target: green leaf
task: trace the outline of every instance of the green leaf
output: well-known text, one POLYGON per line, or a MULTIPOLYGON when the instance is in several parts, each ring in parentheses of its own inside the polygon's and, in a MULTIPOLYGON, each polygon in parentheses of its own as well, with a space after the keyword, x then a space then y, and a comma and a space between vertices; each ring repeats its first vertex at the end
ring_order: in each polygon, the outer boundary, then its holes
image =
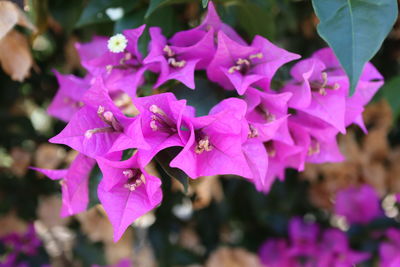
POLYGON ((214 84, 210 82, 206 79, 196 78, 195 82, 196 86, 196 90, 192 90, 182 84, 172 87, 171 92, 179 99, 186 99, 188 105, 193 106, 196 110, 196 116, 203 116, 208 114, 210 109, 221 101, 224 97, 223 93, 225 93, 224 91, 218 90, 220 88, 214 84))
POLYGON ((256 35, 260 35, 268 38, 269 39, 274 39, 275 31, 275 16, 273 12, 274 1, 265 1, 254 0, 250 1, 242 1, 238 2, 237 9, 237 15, 238 21, 240 25, 248 34, 250 40, 256 35))
POLYGON ((163 4, 169 0, 150 0, 150 4, 146 12, 145 17, 146 19, 159 7, 163 4))
POLYGON ((400 114, 400 76, 398 76, 385 83, 385 85, 379 90, 382 92, 382 96, 388 101, 393 111, 393 119, 397 119, 400 114))
POLYGON ((135 10, 127 14, 121 19, 117 21, 116 21, 114 29, 115 34, 116 33, 121 33, 123 30, 128 29, 136 28, 143 24, 144 24, 144 18, 145 10, 143 9, 139 11, 135 10))
POLYGON ((87 25, 112 21, 106 13, 107 8, 122 8, 125 14, 129 12, 135 8, 140 2, 139 1, 135 2, 120 0, 90 0, 88 4, 85 8, 79 20, 76 25, 76 27, 82 27, 87 25))
POLYGON ((350 94, 353 94, 357 83, 365 63, 371 59, 376 53, 395 22, 398 12, 396 0, 312 0, 313 5, 320 22, 317 29, 319 34, 329 45, 335 53, 348 76, 350 81, 350 94))
POLYGON ((50 12, 56 21, 58 21, 63 27, 65 30, 69 31, 73 30, 75 24, 76 24, 82 13, 84 5, 84 2, 80 0, 71 0, 67 1, 61 0, 53 0, 49 2, 49 6, 50 12))
POLYGON ((89 185, 89 202, 88 207, 90 208, 95 206, 98 204, 100 204, 100 202, 98 198, 97 191, 98 186, 102 178, 102 174, 98 166, 96 165, 93 169, 90 174, 89 185))
POLYGON ((207 8, 209 0, 202 0, 202 4, 203 8, 207 8))
POLYGON ((180 152, 182 148, 180 147, 172 147, 163 150, 158 153, 155 157, 156 160, 167 174, 171 177, 176 179, 182 184, 184 189, 184 193, 187 194, 188 192, 188 177, 186 173, 179 169, 170 167, 169 165, 172 159, 180 152))
POLYGON ((163 6, 174 4, 183 3, 193 1, 191 0, 150 0, 150 4, 147 10, 145 15, 145 19, 147 19, 154 11, 163 6))
POLYGON ((162 28, 162 33, 166 36, 170 36, 174 34, 176 32, 180 30, 179 25, 176 18, 177 14, 175 9, 171 6, 167 6, 160 9, 156 10, 151 16, 147 18, 145 22, 148 27, 157 26, 162 28))
POLYGON ((135 153, 136 149, 126 149, 125 151, 124 149, 122 156, 122 160, 126 160, 130 159, 133 155, 135 153))

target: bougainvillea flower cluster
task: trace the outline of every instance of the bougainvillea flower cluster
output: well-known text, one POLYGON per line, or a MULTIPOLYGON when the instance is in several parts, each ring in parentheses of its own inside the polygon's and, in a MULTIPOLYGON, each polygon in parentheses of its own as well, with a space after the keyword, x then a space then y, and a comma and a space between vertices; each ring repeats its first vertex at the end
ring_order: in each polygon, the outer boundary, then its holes
MULTIPOLYGON (((212 2, 210 2, 207 15, 199 26, 190 30, 175 33, 170 39, 163 35, 161 28, 141 26, 135 29, 126 30, 110 38, 95 37, 92 42, 77 45, 83 67, 88 71, 84 78, 56 73, 60 88, 48 110, 51 115, 68 123, 58 135, 50 139, 51 143, 65 144, 80 153, 67 170, 49 170, 37 169, 51 178, 61 180, 63 197, 62 216, 73 215, 86 209, 89 201, 88 184, 91 171, 96 164, 100 167, 103 177, 98 188, 98 196, 115 230, 115 240, 119 239, 127 227, 137 218, 158 206, 162 201, 161 180, 146 171, 146 167, 160 151, 173 147, 178 149, 178 153, 168 164, 183 171, 192 179, 213 175, 235 175, 243 177, 254 183, 259 191, 268 192, 276 178, 283 180, 285 168, 293 168, 302 171, 306 162, 320 163, 342 161, 343 157, 338 148, 336 138, 339 133, 346 133, 346 127, 355 123, 365 130, 361 115, 365 106, 383 83, 382 76, 369 62, 365 67, 354 94, 350 97, 348 79, 332 51, 327 48, 317 51, 309 58, 297 62, 290 71, 291 80, 284 82, 283 88, 272 88, 271 82, 277 70, 283 65, 291 61, 298 60, 300 56, 278 47, 263 37, 256 35, 249 45, 229 26, 223 23, 218 16, 212 2), (212 108, 207 115, 198 116, 195 109, 184 99, 178 99, 174 94, 174 85, 179 82, 192 90, 197 90, 195 77, 196 73, 203 73, 209 81, 216 83, 226 94, 226 98, 212 108), (138 50, 139 39, 146 29, 151 37, 146 56, 138 50), (145 96, 141 86, 150 83, 155 90, 145 96), (125 157, 127 151, 133 151, 130 158, 125 157)), ((330 239, 333 233, 326 236, 330 239)))
POLYGON ((278 267, 313 266, 330 267, 349 266, 353 266, 370 258, 370 253, 356 251, 351 249, 346 234, 338 229, 331 228, 323 230, 316 223, 306 222, 296 216, 290 220, 288 230, 289 240, 282 238, 275 238, 266 240, 259 250, 260 260, 264 266, 278 267))
POLYGON ((37 255, 42 244, 36 233, 35 229, 33 224, 30 224, 26 232, 22 233, 13 232, 4 236, 0 240, 0 244, 2 248, 2 259, 0 265, 7 267, 25 267, 29 266, 28 263, 22 260, 25 257, 31 257, 37 255))

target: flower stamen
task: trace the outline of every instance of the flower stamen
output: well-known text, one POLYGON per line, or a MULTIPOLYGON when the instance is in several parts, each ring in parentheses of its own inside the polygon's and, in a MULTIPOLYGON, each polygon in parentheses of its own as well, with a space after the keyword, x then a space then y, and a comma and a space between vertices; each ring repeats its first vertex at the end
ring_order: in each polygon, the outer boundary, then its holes
POLYGON ((160 126, 166 129, 168 129, 174 132, 176 132, 176 127, 175 123, 171 120, 163 110, 156 105, 152 104, 149 108, 150 112, 154 114, 151 117, 150 128, 154 131, 158 131, 160 128, 160 126), (159 125, 156 124, 158 123, 159 125))
POLYGON ((258 58, 256 59, 261 59, 263 58, 263 54, 261 53, 257 53, 251 55, 246 58, 238 58, 235 63, 235 65, 229 68, 228 71, 229 74, 233 74, 235 71, 239 71, 243 74, 247 73, 250 69, 252 65, 252 60, 258 58))
POLYGON ((127 169, 123 171, 123 175, 129 180, 124 184, 124 188, 126 188, 130 191, 134 191, 140 186, 143 184, 147 183, 146 182, 145 176, 137 169, 127 169))
POLYGON ((310 146, 309 146, 307 154, 309 155, 307 156, 313 156, 311 155, 319 154, 320 152, 320 144, 317 140, 313 139, 312 138, 311 142, 310 146))
POLYGON ((254 138, 258 137, 259 134, 257 129, 251 124, 249 124, 249 129, 248 138, 254 138))
POLYGON ((195 153, 200 154, 204 152, 204 151, 208 152, 212 150, 213 148, 214 147, 210 144, 209 137, 207 136, 203 137, 205 138, 200 139, 197 143, 196 147, 195 148, 195 153))

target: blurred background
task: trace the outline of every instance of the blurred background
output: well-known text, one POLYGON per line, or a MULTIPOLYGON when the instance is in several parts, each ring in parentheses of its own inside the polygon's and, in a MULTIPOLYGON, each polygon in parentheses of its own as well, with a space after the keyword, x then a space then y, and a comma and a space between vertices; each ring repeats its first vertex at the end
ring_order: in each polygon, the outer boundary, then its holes
MULTIPOLYGON (((99 170, 94 171, 90 180, 91 192, 90 210, 76 216, 65 218, 59 218, 61 203, 59 184, 27 168, 31 166, 54 169, 68 165, 76 155, 66 147, 47 143, 48 139, 63 129, 64 123, 47 115, 46 109, 57 90, 58 86, 53 70, 66 74, 84 75, 74 44, 91 40, 94 35, 110 36, 124 29, 137 27, 143 24, 161 27, 168 38, 177 31, 197 26, 205 12, 200 0, 84 0, 27 0, 13 1, 14 5, 0 3, 0 260, 5 266, 109 266, 214 266, 261 266, 258 251, 263 242, 271 238, 288 238, 288 222, 294 217, 299 217, 308 222, 316 222, 322 228, 338 228, 346 232, 352 248, 371 253, 370 260, 359 266, 378 266, 380 244, 384 232, 391 227, 400 228, 398 206, 395 193, 400 192, 400 130, 398 116, 400 112, 400 26, 398 22, 372 61, 385 78, 386 83, 364 113, 369 134, 365 135, 356 127, 350 128, 348 134, 340 137, 340 148, 347 158, 346 162, 335 164, 309 165, 303 174, 288 169, 285 182, 276 182, 268 195, 256 191, 253 184, 236 177, 211 177, 190 182, 189 191, 185 192, 179 182, 168 177, 160 167, 153 166, 163 179, 164 199, 160 207, 135 222, 117 244, 112 241, 112 228, 96 197, 96 186, 100 178, 99 170), (348 187, 369 184, 378 195, 382 213, 366 224, 349 224, 343 217, 335 215, 333 200, 338 192, 348 187), (1 17, 13 13, 26 12, 26 18, 18 21, 6 36, 1 17), (16 264, 7 265, 7 260, 16 264)), ((247 42, 257 34, 262 35, 283 48, 306 57, 326 45, 316 32, 318 21, 309 0, 214 0, 223 21, 234 27, 247 42)), ((276 80, 288 79, 289 63, 277 73, 276 80)), ((149 38, 146 34, 140 41, 141 49, 145 51, 149 38)))

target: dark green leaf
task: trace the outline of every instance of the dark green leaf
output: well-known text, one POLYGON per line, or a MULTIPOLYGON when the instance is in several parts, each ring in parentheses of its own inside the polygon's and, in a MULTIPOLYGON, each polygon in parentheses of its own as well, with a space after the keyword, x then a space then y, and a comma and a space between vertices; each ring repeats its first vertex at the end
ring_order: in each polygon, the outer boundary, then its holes
POLYGON ((181 148, 179 147, 172 147, 163 150, 158 153, 155 158, 160 165, 167 174, 171 177, 176 179, 183 185, 185 195, 188 191, 188 177, 186 173, 179 169, 170 167, 169 165, 172 159, 180 152, 181 148))
POLYGON ((85 8, 79 20, 76 25, 76 27, 80 27, 92 24, 106 22, 111 20, 106 13, 107 8, 122 8, 125 14, 129 12, 135 8, 139 1, 135 2, 120 0, 90 0, 88 4, 85 8))
POLYGON ((385 83, 385 85, 379 90, 382 92, 382 96, 388 101, 393 111, 394 119, 397 119, 400 114, 400 76, 398 76, 385 83))
POLYGON ((150 4, 145 15, 145 18, 147 18, 159 7, 163 4, 169 0, 150 0, 150 4))
POLYGON ((202 0, 202 2, 203 8, 207 8, 209 0, 202 0))
POLYGON ((180 30, 178 22, 176 18, 177 13, 176 13, 175 9, 171 6, 167 6, 160 9, 156 10, 151 16, 146 19, 146 25, 149 27, 153 26, 157 26, 162 28, 162 33, 167 37, 172 35, 176 32, 180 30))
POLYGON ((318 33, 329 45, 334 51, 349 78, 351 87, 350 94, 354 92, 357 83, 365 63, 371 59, 376 53, 395 22, 398 12, 396 0, 313 0, 313 5, 320 22, 318 26, 318 33))
POLYGON ((241 1, 237 7, 237 15, 240 25, 248 34, 250 40, 256 35, 260 35, 272 39, 274 38, 275 25, 274 22, 274 15, 272 11, 272 3, 264 1, 263 2, 252 0, 254 1, 241 1))
POLYGON ((138 10, 140 11, 135 10, 125 15, 122 19, 118 20, 115 24, 114 31, 116 33, 121 33, 123 30, 128 29, 136 28, 143 24, 144 24, 144 19, 145 9, 138 10))
POLYGON ((84 266, 91 266, 94 264, 106 265, 106 261, 105 257, 101 243, 94 243, 90 241, 87 237, 79 233, 77 237, 76 238, 76 244, 73 248, 74 256, 80 259, 84 264, 84 266))
POLYGON ((181 84, 175 87, 171 90, 176 96, 179 99, 186 99, 188 105, 195 107, 196 111, 196 115, 199 116, 207 115, 210 109, 220 101, 223 99, 223 95, 219 95, 220 91, 216 88, 215 84, 212 83, 205 79, 196 79, 195 82, 196 86, 196 90, 192 90, 181 84))
POLYGON ((155 10, 163 6, 165 6, 171 4, 175 4, 189 2, 193 0, 150 0, 150 4, 146 12, 145 16, 146 20, 150 15, 152 15, 155 10))
POLYGON ((127 149, 123 151, 122 160, 127 160, 132 157, 132 156, 136 150, 137 149, 127 149))
POLYGON ((49 2, 49 6, 50 12, 56 21, 60 23, 66 31, 71 31, 78 20, 83 10, 84 5, 82 4, 85 2, 78 0, 71 0, 67 1, 61 0, 53 0, 49 2))
POLYGON ((102 174, 98 166, 96 165, 91 172, 89 182, 89 208, 93 207, 101 202, 98 200, 97 189, 99 184, 102 178, 102 174))

